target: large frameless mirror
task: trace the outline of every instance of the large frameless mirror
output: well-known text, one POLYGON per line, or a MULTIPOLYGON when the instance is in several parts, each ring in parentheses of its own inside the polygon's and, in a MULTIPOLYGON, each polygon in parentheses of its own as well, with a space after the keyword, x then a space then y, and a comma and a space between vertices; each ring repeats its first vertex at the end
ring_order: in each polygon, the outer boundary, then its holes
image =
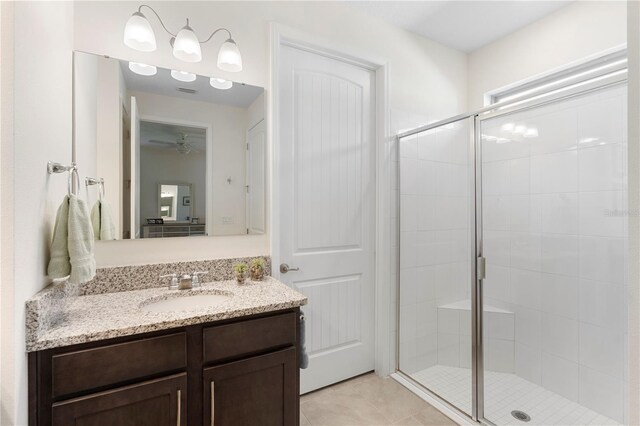
POLYGON ((265 104, 263 88, 164 68, 79 52, 74 52, 75 159, 82 177, 93 177, 103 189, 89 184, 82 193, 90 205, 101 202, 101 209, 109 209, 115 230, 115 239, 256 234, 265 232, 266 159, 265 104))

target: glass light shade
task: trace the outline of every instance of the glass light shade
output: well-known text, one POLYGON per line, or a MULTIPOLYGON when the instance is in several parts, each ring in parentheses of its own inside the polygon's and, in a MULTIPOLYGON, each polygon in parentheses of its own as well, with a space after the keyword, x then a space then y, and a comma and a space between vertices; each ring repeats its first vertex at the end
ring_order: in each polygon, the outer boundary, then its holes
POLYGON ((186 24, 178 33, 174 40, 173 49, 173 55, 180 60, 187 62, 199 62, 202 58, 200 43, 194 31, 186 24))
POLYGON ((156 42, 155 35, 149 22, 143 14, 139 12, 135 12, 129 19, 126 24, 124 31, 124 44, 129 47, 138 51, 149 52, 156 50, 156 42))
POLYGON ((233 86, 233 82, 231 81, 226 80, 217 78, 210 78, 210 85, 216 89, 225 90, 229 89, 233 86))
POLYGON ((175 70, 171 70, 171 76, 176 80, 183 82, 192 82, 196 80, 196 75, 193 73, 183 71, 175 70))
POLYGON ((147 76, 154 76, 157 72, 157 68, 154 66, 141 63, 133 62, 129 62, 129 69, 133 72, 140 75, 147 76))
POLYGON ((220 49, 218 54, 217 65, 221 70, 232 72, 238 72, 242 70, 242 58, 239 50, 235 42, 229 37, 223 44, 220 49))
POLYGON ((538 137, 538 132, 537 128, 533 127, 534 128, 529 128, 525 131, 523 135, 525 138, 529 138, 538 137))

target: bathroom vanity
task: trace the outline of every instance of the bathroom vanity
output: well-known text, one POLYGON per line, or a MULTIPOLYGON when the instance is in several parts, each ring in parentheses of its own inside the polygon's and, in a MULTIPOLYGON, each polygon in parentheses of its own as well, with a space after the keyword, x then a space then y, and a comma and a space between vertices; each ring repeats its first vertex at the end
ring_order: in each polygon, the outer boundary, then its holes
POLYGON ((27 304, 28 328, 30 425, 253 425, 299 425, 299 378, 300 306, 306 303, 306 297, 268 276, 264 282, 250 282, 240 287, 233 280, 206 284, 199 289, 179 291, 157 288, 76 297, 64 310, 66 317, 57 325, 43 329, 38 322, 46 313, 42 309, 55 305, 47 301, 46 288, 27 304), (213 294, 229 296, 217 305, 172 312, 155 312, 148 308, 155 302, 175 298, 213 294))

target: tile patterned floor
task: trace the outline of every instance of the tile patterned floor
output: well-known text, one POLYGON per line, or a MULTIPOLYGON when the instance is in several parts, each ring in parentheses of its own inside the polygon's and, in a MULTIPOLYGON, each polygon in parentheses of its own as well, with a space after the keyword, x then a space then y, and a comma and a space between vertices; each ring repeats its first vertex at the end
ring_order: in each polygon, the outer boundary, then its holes
MULTIPOLYGON (((499 425, 561 425, 565 426, 574 425, 618 425, 615 421, 597 413, 531 382, 512 374, 491 372, 485 372, 485 417, 499 425), (515 409, 525 411, 531 418, 531 422, 525 423, 514 419, 510 413, 515 409)), ((438 365, 418 372, 412 376, 415 380, 466 412, 471 412, 471 370, 462 368, 438 365)))
POLYGON ((416 425, 434 425, 441 426, 457 424, 391 378, 380 378, 373 373, 369 373, 341 383, 301 396, 301 425, 322 426, 352 426, 363 425, 367 426, 416 425))

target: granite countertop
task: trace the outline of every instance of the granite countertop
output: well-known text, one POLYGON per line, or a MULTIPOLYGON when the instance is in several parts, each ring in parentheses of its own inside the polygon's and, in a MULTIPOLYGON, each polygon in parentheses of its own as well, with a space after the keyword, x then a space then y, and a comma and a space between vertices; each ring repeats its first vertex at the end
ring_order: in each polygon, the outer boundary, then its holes
POLYGON ((118 337, 138 334, 286 309, 302 306, 307 303, 308 298, 272 277, 265 277, 264 281, 256 282, 247 280, 244 284, 238 284, 235 280, 204 283, 201 288, 190 290, 169 290, 165 287, 70 297, 66 303, 56 303, 62 299, 52 296, 56 290, 48 287, 27 301, 27 331, 26 348, 29 352, 118 337), (142 307, 151 301, 194 294, 223 294, 230 295, 229 299, 217 305, 208 307, 195 307, 188 310, 156 313, 143 310, 142 307))

